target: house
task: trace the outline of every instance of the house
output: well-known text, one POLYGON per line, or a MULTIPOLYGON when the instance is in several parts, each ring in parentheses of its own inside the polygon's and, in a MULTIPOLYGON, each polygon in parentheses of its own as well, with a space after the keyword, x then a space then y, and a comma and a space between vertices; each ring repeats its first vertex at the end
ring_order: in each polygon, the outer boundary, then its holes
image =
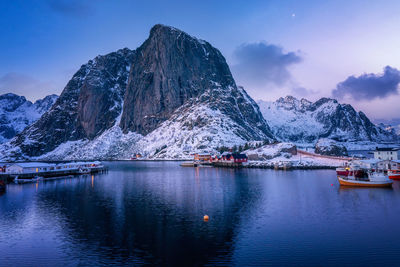
POLYGON ((194 160, 197 161, 211 161, 212 159, 212 155, 209 153, 195 153, 194 156, 194 160))
POLYGON ((246 154, 233 153, 233 154, 226 153, 225 155, 225 152, 222 156, 222 161, 225 162, 240 163, 247 162, 248 159, 246 154))
POLYGON ((366 160, 359 160, 354 162, 362 168, 363 168, 375 170, 400 170, 400 160, 385 160, 373 159, 370 159, 366 160))
POLYGON ((54 166, 55 165, 51 164, 36 162, 31 162, 27 163, 16 163, 11 165, 6 168, 6 173, 11 174, 12 174, 33 173, 54 170, 54 166))
POLYGON ((378 148, 378 146, 374 152, 374 158, 380 160, 400 160, 400 148, 378 148))
POLYGON ((378 169, 381 170, 400 170, 400 160, 383 160, 378 162, 378 169))

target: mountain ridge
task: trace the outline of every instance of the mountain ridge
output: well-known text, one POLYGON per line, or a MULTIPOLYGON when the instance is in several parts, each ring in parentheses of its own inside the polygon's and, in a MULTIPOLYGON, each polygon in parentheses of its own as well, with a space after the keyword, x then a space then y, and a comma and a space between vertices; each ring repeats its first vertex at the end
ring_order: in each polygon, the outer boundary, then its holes
POLYGON ((13 93, 7 93, 0 96, 0 144, 8 141, 27 127, 40 118, 40 116, 50 109, 58 97, 58 96, 54 94, 46 96, 42 99, 39 99, 34 102, 27 100, 24 96, 20 96, 13 93))
POLYGON ((280 97, 276 102, 269 102, 260 100, 257 102, 264 117, 267 121, 276 137, 281 140, 302 143, 314 143, 320 138, 330 138, 339 141, 397 141, 397 136, 390 132, 372 123, 362 111, 357 112, 350 104, 341 104, 335 99, 325 97, 313 102, 303 98, 300 100, 292 96, 280 97))

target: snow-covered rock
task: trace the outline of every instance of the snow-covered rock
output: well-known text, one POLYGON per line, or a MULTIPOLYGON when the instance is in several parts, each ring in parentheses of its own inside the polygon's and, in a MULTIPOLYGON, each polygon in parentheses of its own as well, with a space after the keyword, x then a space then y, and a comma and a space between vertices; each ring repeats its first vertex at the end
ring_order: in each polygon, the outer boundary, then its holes
POLYGON ((10 93, 6 94, 0 95, 0 143, 4 143, 12 138, 41 117, 43 114, 49 110, 56 100, 58 96, 56 95, 50 95, 33 103, 27 100, 24 96, 20 96, 10 93))
POLYGON ((297 155, 297 149, 295 145, 291 143, 287 143, 283 142, 285 143, 278 143, 265 145, 260 147, 256 148, 249 149, 243 152, 247 155, 249 160, 254 160, 258 161, 263 160, 267 160, 281 156, 288 158, 289 158, 293 155, 297 155))
POLYGON ((352 106, 347 104, 341 104, 336 100, 327 98, 323 98, 313 103, 303 98, 300 100, 290 96, 279 99, 275 102, 257 101, 263 115, 275 136, 282 141, 293 142, 300 144, 305 144, 314 143, 320 138, 329 138, 344 142, 355 141, 374 141, 376 142, 397 140, 397 135, 373 124, 362 111, 356 112, 352 106))
POLYGON ((326 138, 322 138, 317 141, 317 142, 315 146, 315 153, 323 155, 336 156, 347 156, 347 151, 346 147, 342 144, 335 141, 331 139, 326 138))

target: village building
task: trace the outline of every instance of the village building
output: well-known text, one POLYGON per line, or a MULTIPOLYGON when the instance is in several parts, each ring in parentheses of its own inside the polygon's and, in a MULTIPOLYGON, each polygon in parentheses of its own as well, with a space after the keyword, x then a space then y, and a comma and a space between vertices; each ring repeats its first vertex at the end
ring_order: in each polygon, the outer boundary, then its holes
POLYGON ((194 156, 194 160, 197 161, 212 161, 212 155, 209 153, 195 153, 194 156))
POLYGON ((372 159, 368 159, 366 160, 360 160, 354 161, 356 164, 363 168, 374 170, 381 170, 385 171, 390 170, 400 170, 400 160, 386 160, 372 159))
POLYGON ((232 154, 226 153, 225 155, 225 152, 222 156, 221 160, 224 162, 241 163, 247 162, 248 160, 247 155, 245 154, 234 153, 232 154))
POLYGON ((32 162, 30 163, 16 163, 11 165, 6 168, 6 173, 13 174, 31 173, 49 171, 54 170, 55 167, 54 164, 50 164, 37 162, 32 162))
POLYGON ((400 148, 378 148, 378 146, 374 152, 374 158, 380 160, 400 160, 400 148))

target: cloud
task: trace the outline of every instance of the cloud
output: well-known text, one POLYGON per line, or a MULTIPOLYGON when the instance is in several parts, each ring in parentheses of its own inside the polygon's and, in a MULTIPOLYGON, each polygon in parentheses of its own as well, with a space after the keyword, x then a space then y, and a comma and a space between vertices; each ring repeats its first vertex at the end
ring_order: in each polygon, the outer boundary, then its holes
POLYGON ((317 94, 320 92, 310 89, 309 89, 302 87, 295 87, 291 89, 292 94, 296 96, 303 97, 305 97, 317 94))
POLYGON ((93 10, 92 11, 92 6, 89 5, 88 1, 82 0, 47 0, 46 2, 51 9, 56 12, 66 16, 77 17, 85 17, 89 15, 93 10))
POLYGON ((49 92, 55 92, 53 83, 49 82, 44 82, 27 75, 19 73, 11 72, 4 75, 0 77, 0 94, 9 93, 13 93, 27 97, 29 99, 34 100, 40 98, 49 92))
POLYGON ((383 74, 364 74, 358 77, 352 76, 348 77, 345 81, 339 83, 336 88, 332 91, 332 95, 337 98, 342 99, 347 96, 349 96, 355 100, 370 100, 378 98, 385 98, 391 95, 397 95, 400 81, 400 71, 395 68, 389 66, 385 66, 383 74))
POLYGON ((259 42, 257 43, 243 44, 234 51, 234 56, 237 60, 238 63, 232 67, 232 70, 236 79, 241 83, 247 86, 258 87, 264 87, 268 84, 272 84, 276 86, 282 86, 291 79, 291 75, 288 69, 291 65, 301 62, 302 58, 297 53, 293 52, 285 53, 282 47, 276 45, 263 42, 259 42))

